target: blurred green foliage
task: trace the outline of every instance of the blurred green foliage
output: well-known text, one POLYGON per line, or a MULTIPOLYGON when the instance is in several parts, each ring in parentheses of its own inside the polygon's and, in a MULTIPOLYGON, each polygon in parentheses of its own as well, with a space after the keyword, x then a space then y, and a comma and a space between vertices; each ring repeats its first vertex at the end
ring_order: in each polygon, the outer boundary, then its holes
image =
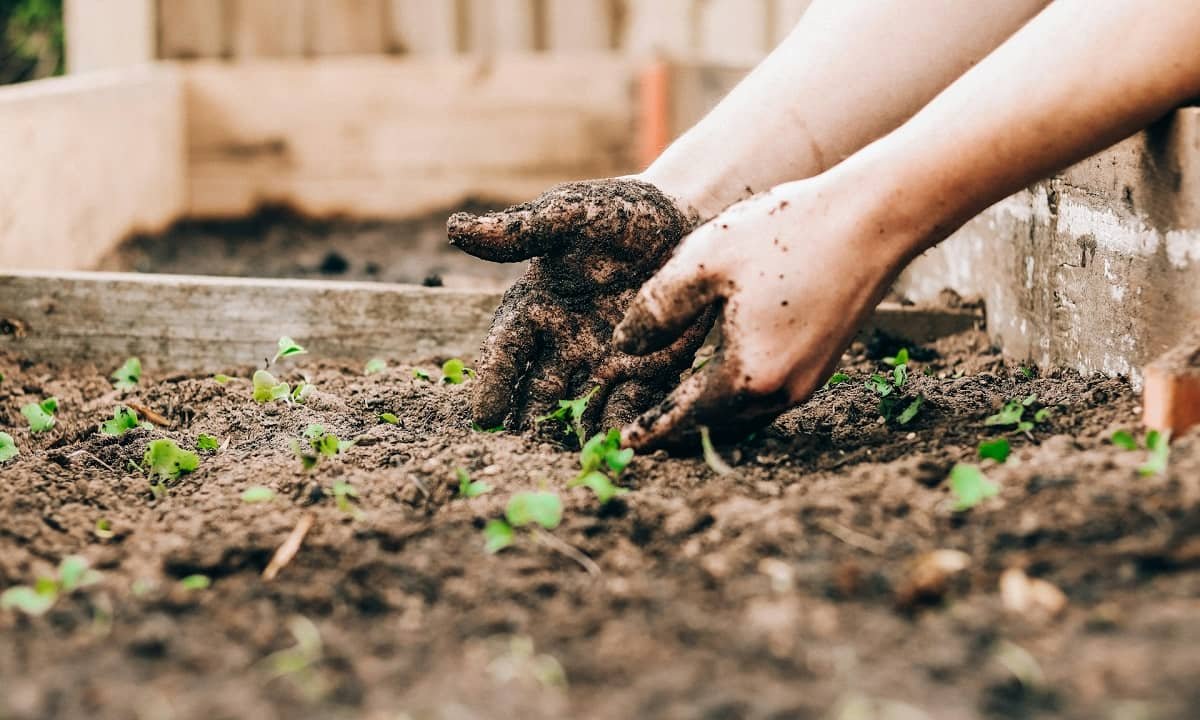
POLYGON ((64 66, 64 38, 62 16, 62 0, 0 0, 0 84, 10 83, 36 79, 62 73, 64 66))

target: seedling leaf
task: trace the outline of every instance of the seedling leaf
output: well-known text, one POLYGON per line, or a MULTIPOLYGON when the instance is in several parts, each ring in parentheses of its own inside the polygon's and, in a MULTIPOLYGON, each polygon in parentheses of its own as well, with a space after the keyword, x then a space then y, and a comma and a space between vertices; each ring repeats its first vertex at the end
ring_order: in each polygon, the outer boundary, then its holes
POLYGON ((980 468, 974 465, 959 463, 951 471, 949 479, 950 488, 955 497, 954 510, 958 512, 969 510, 984 500, 998 494, 999 490, 997 486, 986 478, 980 468))
POLYGON ((892 382, 887 378, 880 374, 876 373, 871 375, 866 382, 866 386, 872 390, 882 398, 890 395, 894 389, 892 382))
POLYGON ((184 589, 192 591, 208 589, 212 583, 211 579, 207 576, 202 574, 195 574, 184 577, 180 580, 180 584, 184 589))
POLYGON ((15 586, 4 591, 0 596, 0 609, 15 609, 32 616, 40 616, 49 610, 55 603, 57 599, 57 590, 50 592, 39 592, 34 588, 26 586, 15 586))
POLYGON ((115 388, 119 390, 125 390, 135 388, 140 380, 142 372, 142 367, 139 358, 135 357, 130 357, 111 376, 115 388))
POLYGON ((419 368, 413 368, 412 375, 414 379, 422 380, 428 382, 432 382, 432 378, 426 371, 419 368))
POLYGON ((506 509, 506 519, 512 527, 522 527, 532 524, 536 524, 548 530, 552 530, 560 524, 562 517, 562 507, 560 499, 555 493, 542 491, 517 493, 511 498, 506 509))
POLYGON ((488 493, 493 489, 488 483, 481 481, 472 481, 466 470, 462 468, 456 468, 456 476, 459 484, 458 488, 458 492, 461 497, 472 498, 488 493))
POLYGON ((719 475, 725 475, 734 472, 732 467, 727 464, 716 450, 712 442, 710 432, 708 426, 699 426, 701 438, 702 453, 705 461, 709 468, 719 475))
POLYGON ((131 409, 123 406, 118 406, 114 411, 113 418, 101 424, 101 432, 107 435, 118 437, 122 436, 125 432, 135 429, 139 426, 139 419, 137 413, 131 409))
POLYGON ((568 484, 572 487, 584 486, 590 488, 595 494, 601 505, 605 504, 620 495, 626 494, 628 490, 615 485, 609 477, 600 471, 591 471, 568 484))
POLYGON ((275 400, 286 399, 291 395, 291 387, 286 383, 277 381, 271 373, 265 370, 257 370, 253 376, 253 399, 261 405, 275 400))
POLYGON ((475 432, 494 434, 506 432, 503 425, 499 425, 491 428, 485 428, 476 422, 472 422, 471 429, 475 432))
POLYGON ((442 365, 443 383, 452 384, 461 384, 474 375, 474 371, 466 367, 463 361, 458 358, 451 358, 442 365))
POLYGON ((58 571, 59 577, 59 588, 62 593, 71 593, 77 589, 98 583, 102 578, 100 573, 90 568, 87 560, 81 556, 75 555, 70 555, 61 560, 58 571))
POLYGON ((212 379, 218 384, 225 385, 233 379, 229 376, 224 374, 215 374, 212 379))
POLYGON ((1133 451, 1139 448, 1138 442, 1131 432, 1122 429, 1114 432, 1111 438, 1111 442, 1115 446, 1128 451, 1133 451))
POLYGON ((304 381, 300 381, 293 389, 290 394, 292 401, 301 404, 314 392, 316 386, 304 381))
POLYGON ((40 403, 31 403, 21 407, 21 412, 29 424, 32 433, 46 432, 54 427, 55 423, 54 413, 57 409, 57 401, 54 397, 44 400, 40 403))
POLYGON ((307 354, 307 350, 302 347, 289 337, 285 336, 278 339, 278 351, 272 360, 272 364, 276 363, 282 358, 290 357, 303 354, 307 354))
POLYGON ((6 462, 18 456, 20 451, 11 435, 5 432, 0 432, 0 463, 6 462))
POLYGON ((1022 420, 1026 406, 1021 400, 1011 400, 1005 404, 1003 408, 997 413, 986 418, 984 422, 985 426, 1010 425, 1018 425, 1022 420))
POLYGON ((196 446, 197 450, 204 451, 216 451, 219 447, 219 442, 217 438, 211 435, 201 434, 197 437, 196 446))
POLYGON ((173 441, 169 439, 160 439, 149 442, 143 458, 142 466, 161 479, 171 479, 178 478, 181 474, 195 471, 199 464, 199 458, 197 454, 189 451, 183 450, 173 441))
POLYGON ((992 459, 1000 463, 1004 463, 1010 454, 1011 450, 1010 444, 1007 438, 1001 437, 993 440, 981 442, 978 449, 978 454, 981 459, 992 459))
POLYGON ((585 443, 580 455, 581 475, 607 467, 614 479, 620 476, 632 460, 635 452, 631 449, 620 449, 620 431, 616 429, 610 429, 608 433, 600 433, 595 435, 585 443))
POLYGON ((825 388, 833 387, 848 381, 852 379, 848 374, 841 372, 836 372, 829 378, 825 384, 825 388))
POLYGON ((387 364, 382 358, 372 358, 365 364, 364 371, 364 375, 371 375, 380 373, 387 369, 387 364))
POLYGON ((1170 430, 1160 432, 1156 430, 1151 430, 1146 434, 1145 444, 1149 454, 1145 463, 1139 468, 1139 472, 1142 476, 1165 475, 1167 471, 1170 451, 1170 442, 1171 434, 1170 430))
MULTIPOLYGON (((906 425, 915 418, 923 405, 925 399, 923 395, 917 395, 909 404, 896 418, 897 422, 902 425, 906 425)), ((897 370, 902 366, 898 365, 897 370)))
POLYGON ((490 554, 494 554, 507 547, 513 543, 514 537, 513 529, 505 520, 493 519, 488 522, 484 528, 485 546, 485 550, 490 554))
POLYGON ((566 428, 568 433, 573 432, 576 436, 582 449, 585 443, 585 431, 582 424, 584 414, 592 398, 599 390, 599 385, 578 398, 571 400, 558 400, 559 409, 534 419, 535 424, 551 420, 561 422, 566 428))
POLYGON ((93 532, 96 537, 102 539, 109 539, 115 536, 112 528, 112 522, 106 518, 99 518, 96 522, 93 532))
POLYGON ((244 503, 251 504, 255 504, 269 502, 274 499, 275 493, 272 489, 264 486, 252 486, 243 491, 241 495, 241 499, 244 503))
POLYGON ((893 379, 893 387, 898 390, 906 384, 908 377, 907 364, 897 364, 892 371, 893 379))
POLYGON ((907 348, 902 348, 892 357, 887 357, 883 358, 883 362, 889 366, 896 367, 907 365, 909 361, 909 353, 907 348))
POLYGON ((384 412, 386 413, 381 413, 378 417, 380 421, 392 425, 398 425, 399 421, 398 417, 394 414, 389 412, 384 412))

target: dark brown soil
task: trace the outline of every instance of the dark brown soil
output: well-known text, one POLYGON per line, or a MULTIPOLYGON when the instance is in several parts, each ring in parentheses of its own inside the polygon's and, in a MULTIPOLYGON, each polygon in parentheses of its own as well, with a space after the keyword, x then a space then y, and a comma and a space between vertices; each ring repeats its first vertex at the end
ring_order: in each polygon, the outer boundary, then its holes
MULTIPOLYGON (((270 206, 249 217, 230 220, 183 220, 162 234, 132 237, 101 259, 98 270, 230 276, 356 280, 438 285, 502 290, 520 275, 524 266, 482 263, 447 245, 446 222, 449 210, 410 220, 313 219, 284 208, 270 206)), ((497 209, 497 203, 469 202, 462 209, 475 213, 497 209)))
POLYGON ((697 458, 638 457, 624 479, 632 492, 602 508, 585 489, 565 490, 578 456, 531 437, 475 433, 468 427, 467 388, 414 381, 407 365, 365 378, 359 368, 295 359, 321 390, 304 405, 256 405, 244 379, 223 386, 204 376, 147 377, 132 397, 180 422, 176 430, 135 430, 116 440, 93 430, 119 400, 105 379, 120 357, 99 368, 50 368, 0 356, 0 426, 14 435, 23 455, 0 467, 0 588, 32 582, 71 552, 84 555, 105 574, 101 582, 66 598, 38 619, 0 610, 0 718, 834 718, 1195 718, 1200 697, 1200 434, 1176 439, 1167 477, 1140 477, 1145 452, 1119 450, 1106 440, 1115 428, 1137 426, 1136 400, 1126 382, 1059 372, 1029 379, 971 335, 944 343, 914 363, 913 387, 929 397, 923 412, 906 428, 881 423, 862 379, 879 365, 860 348, 845 360, 853 381, 823 391, 768 432, 726 453, 736 472, 718 476, 697 458), (953 462, 972 459, 979 439, 997 434, 982 421, 1010 397, 1033 393, 1054 412, 1029 438, 1013 435, 1014 453, 1005 466, 984 465, 1001 494, 965 513, 953 512, 945 477, 953 462), (483 553, 482 525, 500 515, 511 493, 540 486, 560 489, 567 513, 553 536, 594 559, 601 573, 593 577, 567 554, 529 538, 493 557, 483 553), (202 432, 228 443, 156 501, 145 477, 127 469, 153 437, 167 436, 190 446, 202 432), (1007 610, 998 589, 1000 574, 1017 567, 1065 591, 1067 607, 1057 616, 1007 610), (342 457, 303 473, 288 444, 312 421, 359 442, 342 457), (274 679, 264 658, 294 644, 288 625, 298 615, 316 624, 323 648, 308 667, 274 679), (278 544, 308 511, 317 519, 298 554, 273 583, 259 577, 278 544), (938 589, 912 567, 938 548, 965 552, 970 566, 938 589), (31 438, 17 408, 51 393, 62 400, 56 429, 31 438), (357 520, 321 493, 336 481, 350 482, 360 494, 357 520), (456 498, 456 466, 495 486, 492 493, 471 500, 456 498), (245 505, 239 493, 259 483, 279 493, 269 505, 245 505), (179 579, 199 572, 213 579, 207 590, 185 590, 179 579), (114 537, 95 537, 99 518, 111 520, 114 537), (401 416, 399 427, 376 422, 383 410, 401 416))

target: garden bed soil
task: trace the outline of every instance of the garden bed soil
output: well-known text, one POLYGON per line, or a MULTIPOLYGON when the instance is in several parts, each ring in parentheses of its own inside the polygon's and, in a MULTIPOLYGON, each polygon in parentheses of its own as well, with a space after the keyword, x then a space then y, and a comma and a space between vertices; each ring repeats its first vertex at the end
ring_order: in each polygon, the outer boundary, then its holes
POLYGON ((1137 472, 1147 453, 1116 448, 1107 440, 1115 429, 1137 426, 1137 400, 1124 380, 1080 377, 1068 371, 1029 376, 1001 360, 977 333, 948 339, 914 354, 911 387, 928 400, 917 418, 904 428, 879 422, 874 395, 862 383, 887 347, 854 348, 844 360, 853 380, 820 392, 771 430, 724 453, 735 472, 720 476, 695 457, 636 457, 623 480, 632 491, 602 508, 586 489, 564 489, 578 468, 577 454, 541 438, 471 431, 464 387, 417 381, 403 363, 378 374, 305 356, 286 361, 292 381, 307 371, 319 390, 304 405, 255 404, 245 379, 221 385, 202 375, 147 376, 129 396, 176 421, 174 429, 136 429, 117 439, 94 430, 122 399, 105 378, 122 358, 105 358, 101 366, 50 367, 0 355, 0 427, 12 432, 23 454, 0 467, 0 588, 32 582, 70 553, 85 556, 104 575, 100 582, 63 599, 41 618, 0 610, 0 718, 1194 718, 1200 708, 1200 434, 1176 438, 1167 475, 1144 477, 1137 472), (973 461, 979 440, 999 434, 983 420, 1010 398, 1036 393, 1051 416, 1029 436, 1012 435, 1013 457, 1003 466, 983 465, 1000 493, 965 513, 954 511, 945 476, 956 461, 973 461), (515 547, 490 556, 483 551, 483 525, 501 514, 512 492, 540 487, 559 489, 566 505, 554 542, 523 537, 515 547), (154 499, 145 476, 128 469, 152 438, 168 436, 189 447, 201 432, 221 439, 162 499, 154 499), (288 445, 311 422, 358 442, 342 456, 305 473, 288 445), (268 657, 297 644, 288 628, 305 617, 319 632, 320 645, 280 678, 268 657), (271 582, 260 575, 287 534, 310 512, 316 518, 296 557, 271 582), (49 395, 61 399, 57 427, 31 438, 18 407, 49 395), (1041 584, 1043 604, 1016 610, 1026 581, 1037 577, 1065 592, 1065 607, 1041 584), (323 490, 339 480, 358 490, 357 515, 341 512, 323 490), (455 468, 487 482, 494 491, 468 500, 456 496, 455 468), (268 504, 246 504, 239 497, 251 485, 267 485, 278 495, 268 504), (949 576, 932 570, 935 559, 966 562, 965 570, 949 576), (208 575, 211 588, 186 590, 181 578, 208 575), (585 554, 599 567, 590 574, 566 546, 585 554), (1016 581, 1006 602, 999 590, 1002 572, 1016 581), (97 537, 96 521, 111 521, 112 537, 97 537), (379 412, 395 412, 400 425, 377 420, 379 412))
MULTIPOLYGON (((482 263, 447 244, 446 221, 451 209, 408 220, 366 220, 347 218, 311 218, 284 207, 265 207, 249 217, 234 219, 182 220, 161 234, 133 236, 104 256, 95 269, 109 271, 248 277, 330 279, 416 284, 485 290, 502 290, 520 275, 525 265, 482 263)), ((474 200, 454 209, 477 213, 499 209, 499 204, 474 200)))

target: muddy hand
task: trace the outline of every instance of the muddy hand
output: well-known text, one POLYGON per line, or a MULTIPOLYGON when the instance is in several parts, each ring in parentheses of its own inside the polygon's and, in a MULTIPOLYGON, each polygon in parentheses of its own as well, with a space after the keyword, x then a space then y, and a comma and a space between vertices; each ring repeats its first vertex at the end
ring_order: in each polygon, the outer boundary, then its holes
POLYGON ((894 242, 887 220, 861 209, 852 190, 819 178, 785 185, 737 204, 692 233, 662 270, 642 288, 613 336, 617 349, 633 354, 647 353, 672 342, 695 318, 720 306, 722 341, 713 359, 679 386, 666 400, 623 429, 624 443, 637 448, 666 445, 699 448, 696 431, 700 425, 710 426, 715 437, 737 440, 774 419, 782 411, 806 398, 826 380, 841 354, 903 264, 903 243, 894 242))
POLYGON ((595 387, 601 388, 589 405, 588 426, 619 427, 659 401, 691 361, 707 330, 702 324, 680 332, 673 341, 653 354, 635 357, 614 352, 611 343, 612 331, 642 283, 660 268, 681 238, 694 226, 696 221, 653 185, 633 179, 611 179, 564 184, 553 188, 534 201, 482 217, 459 212, 448 220, 449 242, 475 256, 498 263, 532 259, 527 273, 506 292, 481 351, 471 401, 475 421, 486 427, 502 424, 511 429, 529 429, 534 419, 555 409, 559 400, 578 397, 595 387))

